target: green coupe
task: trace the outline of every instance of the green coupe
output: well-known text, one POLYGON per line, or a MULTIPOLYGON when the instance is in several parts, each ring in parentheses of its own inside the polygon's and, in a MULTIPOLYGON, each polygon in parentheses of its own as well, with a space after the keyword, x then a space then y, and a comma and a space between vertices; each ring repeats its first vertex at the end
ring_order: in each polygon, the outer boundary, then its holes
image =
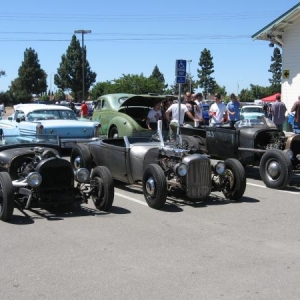
POLYGON ((151 135, 154 133, 147 128, 146 121, 149 110, 153 107, 156 102, 165 100, 167 96, 154 94, 137 95, 125 93, 119 93, 117 94, 110 94, 104 95, 95 100, 94 101, 94 110, 92 120, 95 121, 100 122, 101 126, 101 134, 110 138, 114 137, 133 136, 140 136, 151 135))

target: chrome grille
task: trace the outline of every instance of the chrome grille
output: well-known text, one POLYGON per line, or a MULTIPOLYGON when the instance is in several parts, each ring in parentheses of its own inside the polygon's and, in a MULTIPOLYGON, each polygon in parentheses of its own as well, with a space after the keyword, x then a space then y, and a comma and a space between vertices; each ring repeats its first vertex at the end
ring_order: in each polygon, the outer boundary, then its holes
POLYGON ((209 195, 211 191, 211 165, 210 160, 206 157, 201 157, 201 159, 198 155, 195 158, 190 160, 188 166, 188 171, 186 179, 186 188, 187 186, 186 194, 188 198, 198 199, 203 198, 209 195))

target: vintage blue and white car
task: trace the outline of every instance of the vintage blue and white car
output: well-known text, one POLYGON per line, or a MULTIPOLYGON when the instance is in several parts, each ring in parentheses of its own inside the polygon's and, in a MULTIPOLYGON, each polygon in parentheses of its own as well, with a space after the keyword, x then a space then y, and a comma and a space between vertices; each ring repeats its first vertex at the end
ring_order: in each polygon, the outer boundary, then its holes
POLYGON ((73 111, 68 107, 56 105, 32 104, 19 104, 14 106, 14 113, 5 120, 0 120, 0 127, 3 131, 4 136, 15 134, 23 135, 34 134, 47 134, 56 135, 59 137, 61 148, 71 148, 78 142, 90 142, 99 139, 100 128, 101 126, 99 122, 87 120, 88 119, 78 119, 73 111))

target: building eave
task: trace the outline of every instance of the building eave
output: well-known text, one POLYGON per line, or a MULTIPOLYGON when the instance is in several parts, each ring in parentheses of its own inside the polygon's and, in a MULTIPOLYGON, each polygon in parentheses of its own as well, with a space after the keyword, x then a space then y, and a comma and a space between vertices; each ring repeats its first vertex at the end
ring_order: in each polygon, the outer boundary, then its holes
POLYGON ((252 39, 255 40, 262 40, 269 41, 271 46, 275 44, 281 47, 283 46, 283 37, 285 30, 289 27, 294 24, 294 21, 300 18, 300 3, 298 3, 286 12, 280 16, 263 28, 254 34, 252 35, 252 39))

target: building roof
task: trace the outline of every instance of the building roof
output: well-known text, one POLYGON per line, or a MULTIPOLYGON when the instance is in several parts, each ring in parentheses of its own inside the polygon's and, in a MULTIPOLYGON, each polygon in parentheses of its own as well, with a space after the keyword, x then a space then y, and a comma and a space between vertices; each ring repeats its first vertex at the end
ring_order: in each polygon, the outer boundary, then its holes
POLYGON ((289 26, 293 25, 294 21, 300 18, 300 3, 298 3, 286 12, 277 18, 252 36, 253 40, 265 40, 282 47, 283 43, 282 36, 284 32, 289 26))

